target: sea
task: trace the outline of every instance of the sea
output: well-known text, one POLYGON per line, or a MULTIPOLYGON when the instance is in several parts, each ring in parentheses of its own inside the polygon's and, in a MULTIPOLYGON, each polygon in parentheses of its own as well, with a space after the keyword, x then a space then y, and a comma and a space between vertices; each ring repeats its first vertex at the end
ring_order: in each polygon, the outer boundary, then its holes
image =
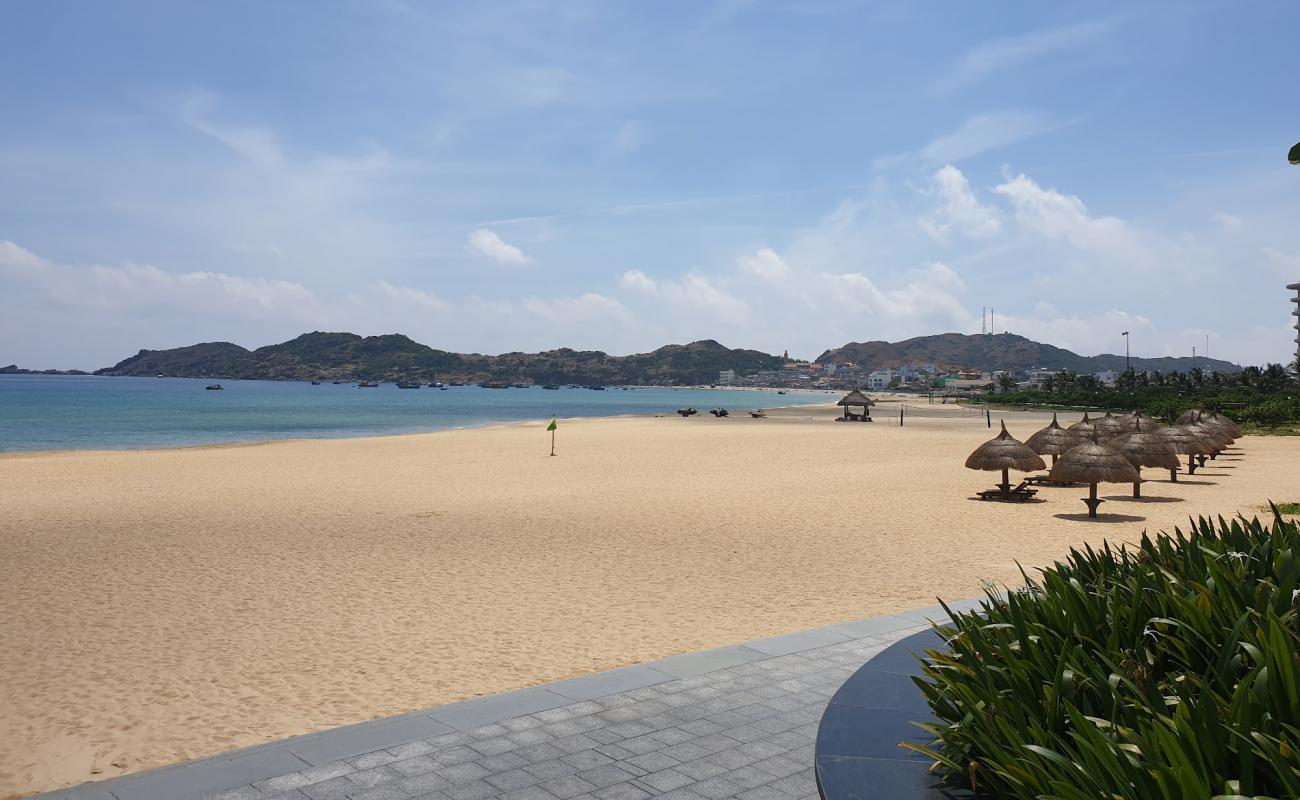
POLYGON ((0 375, 0 451, 25 451, 162 448, 306 438, 339 438, 437 431, 520 421, 672 413, 678 408, 695 407, 703 415, 716 406, 743 415, 750 409, 828 402, 833 398, 825 392, 695 388, 607 387, 604 391, 584 388, 544 389, 540 387, 495 389, 472 386, 402 389, 389 382, 370 389, 347 384, 222 379, 222 391, 207 390, 210 379, 83 376, 0 375))

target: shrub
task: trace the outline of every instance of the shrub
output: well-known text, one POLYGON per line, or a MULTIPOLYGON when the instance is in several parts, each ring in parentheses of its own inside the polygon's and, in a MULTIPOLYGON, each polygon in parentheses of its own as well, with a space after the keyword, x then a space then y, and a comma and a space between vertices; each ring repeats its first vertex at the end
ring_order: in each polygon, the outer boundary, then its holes
POLYGON ((1072 550, 1069 556, 1003 599, 991 592, 979 612, 957 614, 940 630, 948 639, 948 651, 933 651, 919 684, 941 722, 924 726, 940 740, 934 748, 920 748, 956 777, 992 797, 1086 799, 1300 797, 1300 679, 1297 628, 1300 526, 1276 513, 1270 526, 1255 520, 1199 519, 1190 532, 1147 536, 1135 547, 1072 550))

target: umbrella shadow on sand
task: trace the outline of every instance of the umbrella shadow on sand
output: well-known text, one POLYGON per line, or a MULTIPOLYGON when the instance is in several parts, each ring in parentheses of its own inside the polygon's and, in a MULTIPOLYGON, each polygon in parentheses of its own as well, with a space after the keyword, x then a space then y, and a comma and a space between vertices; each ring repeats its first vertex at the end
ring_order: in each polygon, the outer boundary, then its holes
POLYGON ((1184 498, 1179 497, 1157 496, 1152 496, 1144 495, 1136 498, 1129 495, 1113 495, 1102 498, 1106 500, 1127 503, 1163 503, 1184 502, 1184 498))
POLYGON ((1086 512, 1080 513, 1060 513, 1053 515, 1056 519, 1100 523, 1128 523, 1145 521, 1146 517, 1133 515, 1108 513, 1099 511, 1097 517, 1090 517, 1086 512))
POLYGON ((1212 481, 1205 481, 1180 479, 1176 482, 1164 480, 1159 482, 1169 485, 1178 485, 1209 486, 1218 485, 1218 482, 1212 481))

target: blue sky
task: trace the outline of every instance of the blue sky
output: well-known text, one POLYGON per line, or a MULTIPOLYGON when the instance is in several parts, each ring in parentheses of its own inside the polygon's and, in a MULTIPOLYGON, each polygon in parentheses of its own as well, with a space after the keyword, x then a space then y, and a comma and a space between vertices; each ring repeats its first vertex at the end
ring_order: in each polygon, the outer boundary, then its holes
POLYGON ((1294 345, 1285 284, 1300 279, 1300 171, 1284 154, 1300 135, 1293 3, 1047 4, 1043 3, 675 2, 137 2, 87 2, 0 2, 0 364, 96 368, 135 352, 219 339, 256 347, 316 329, 406 333, 437 348, 491 353, 568 346, 626 353, 700 338, 810 357, 846 342, 980 329, 981 306, 997 308, 997 327, 1087 353, 1123 351, 1120 330, 1131 330, 1137 355, 1188 354, 1210 337, 1211 354, 1246 363, 1286 360, 1294 345))

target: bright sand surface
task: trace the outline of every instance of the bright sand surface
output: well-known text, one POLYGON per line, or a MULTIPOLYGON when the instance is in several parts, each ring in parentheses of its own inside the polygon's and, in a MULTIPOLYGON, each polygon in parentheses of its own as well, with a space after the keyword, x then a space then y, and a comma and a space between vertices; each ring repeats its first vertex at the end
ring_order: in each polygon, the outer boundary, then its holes
MULTIPOLYGON (((1012 505, 971 500, 997 476, 963 469, 965 455, 991 435, 980 416, 950 407, 923 406, 897 428, 897 406, 885 402, 874 425, 833 423, 831 408, 788 410, 768 418, 625 418, 561 422, 555 459, 542 423, 409 436, 132 452, 76 452, 0 456, 0 797, 12 797, 480 695, 721 645, 979 594, 982 581, 1016 581, 1016 562, 1042 566, 1082 541, 1133 540, 1145 528, 1171 528, 1200 513, 1256 513, 1265 500, 1300 500, 1300 437, 1250 437, 1189 480, 1147 483, 1145 503, 1127 499, 1128 486, 1103 486, 1105 522, 1082 521, 1084 488, 1043 488, 1040 503, 1012 505)), ((1044 414, 996 414, 1022 440, 1045 422, 1044 414)))

